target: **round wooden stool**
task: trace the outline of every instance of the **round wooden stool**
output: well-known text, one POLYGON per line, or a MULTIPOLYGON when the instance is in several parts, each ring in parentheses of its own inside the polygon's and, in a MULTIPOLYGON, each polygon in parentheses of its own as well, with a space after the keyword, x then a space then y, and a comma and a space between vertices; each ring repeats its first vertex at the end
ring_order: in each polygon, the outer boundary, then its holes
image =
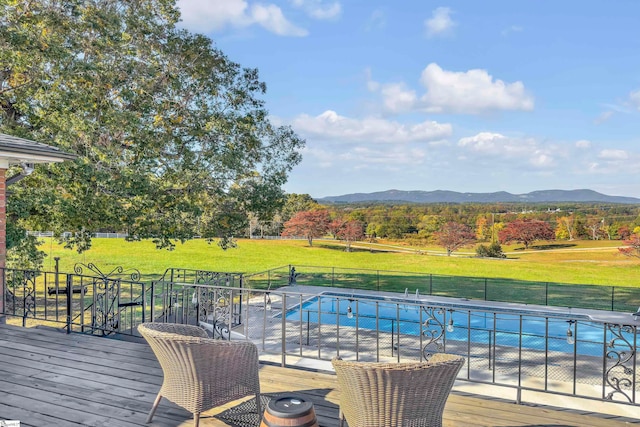
POLYGON ((269 401, 260 425, 262 427, 319 427, 312 402, 308 402, 301 398, 296 396, 282 396, 284 397, 275 398, 269 401))

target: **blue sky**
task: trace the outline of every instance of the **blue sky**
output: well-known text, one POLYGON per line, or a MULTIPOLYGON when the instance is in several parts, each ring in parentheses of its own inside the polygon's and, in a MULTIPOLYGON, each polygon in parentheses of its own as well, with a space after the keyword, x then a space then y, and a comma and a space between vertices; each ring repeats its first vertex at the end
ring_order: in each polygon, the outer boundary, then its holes
POLYGON ((244 66, 258 68, 267 86, 266 104, 274 123, 291 125, 306 142, 302 161, 293 171, 285 188, 289 193, 307 193, 314 197, 389 190, 448 190, 464 192, 506 191, 518 194, 536 190, 589 188, 606 194, 640 197, 640 2, 636 0, 596 1, 589 0, 543 1, 444 1, 416 0, 396 2, 376 0, 179 0, 183 27, 209 36, 230 59, 244 66))

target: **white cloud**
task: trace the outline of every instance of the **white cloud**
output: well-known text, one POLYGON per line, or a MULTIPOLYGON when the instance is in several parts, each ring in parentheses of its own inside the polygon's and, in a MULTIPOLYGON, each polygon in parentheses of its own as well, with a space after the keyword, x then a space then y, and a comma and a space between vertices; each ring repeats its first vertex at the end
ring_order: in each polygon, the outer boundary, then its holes
POLYGON ((617 161, 622 160, 626 160, 630 157, 628 152, 624 150, 618 149, 604 149, 599 152, 598 156, 600 159, 617 161))
POLYGON ((273 33, 283 36, 293 36, 300 37, 305 36, 309 33, 303 28, 299 27, 287 20, 279 7, 273 4, 249 3, 244 0, 211 0, 207 1, 193 0, 178 0, 177 4, 181 13, 183 26, 195 32, 206 33, 223 30, 228 27, 237 28, 244 28, 254 25, 258 25, 273 33))
POLYGON ((522 82, 506 83, 502 80, 494 79, 486 70, 478 69, 473 69, 466 72, 456 72, 444 70, 435 63, 431 63, 423 70, 420 80, 427 91, 422 98, 428 112, 445 112, 477 114, 492 110, 520 110, 529 111, 534 109, 534 99, 526 92, 522 82))
POLYGON ((385 110, 394 113, 408 112, 416 105, 417 97, 415 91, 408 89, 404 83, 392 83, 388 84, 380 85, 379 90, 382 96, 385 110))
POLYGON ((638 91, 631 92, 629 96, 629 100, 630 100, 634 107, 640 111, 640 90, 636 90, 638 91))
POLYGON ((640 173, 640 153, 615 148, 613 149, 605 149, 598 151, 596 159, 591 160, 589 172, 603 174, 619 174, 622 172, 628 179, 632 174, 636 174, 640 173))
POLYGON ((391 83, 382 83, 373 81, 370 70, 366 70, 367 82, 368 89, 381 95, 384 110, 393 114, 415 111, 434 113, 480 114, 498 110, 518 110, 529 111, 534 109, 534 99, 525 89, 522 82, 506 83, 500 79, 495 79, 484 70, 474 69, 464 72, 445 71, 437 63, 431 63, 423 71, 420 78, 420 82, 427 91, 420 97, 403 82, 391 83))
POLYGON ((277 6, 272 4, 266 5, 257 4, 252 7, 251 15, 254 21, 273 33, 284 36, 307 36, 307 31, 294 25, 287 20, 282 13, 281 9, 277 6))
POLYGON ((579 140, 575 142, 575 146, 580 149, 586 149, 591 147, 591 141, 587 140, 579 140))
POLYGON ((430 37, 449 34, 456 24, 451 18, 452 9, 445 7, 439 7, 432 12, 432 17, 424 21, 424 23, 428 37, 430 37))
POLYGON ((514 138, 508 137, 499 133, 485 132, 481 132, 473 136, 461 138, 457 145, 470 154, 464 154, 468 158, 477 158, 477 156, 487 157, 512 161, 512 166, 518 163, 527 164, 536 169, 547 169, 556 165, 558 161, 557 158, 566 156, 563 151, 556 146, 545 146, 532 138, 514 138))
POLYGON ((297 117, 290 123, 296 131, 306 137, 343 142, 401 143, 412 142, 425 142, 439 140, 449 137, 452 133, 452 126, 447 123, 440 123, 433 121, 425 121, 417 124, 407 125, 398 122, 372 117, 361 119, 354 119, 338 115, 335 111, 328 110, 323 113, 314 117, 304 114, 297 117))
POLYGON ((342 11, 341 3, 337 1, 331 2, 326 2, 322 0, 292 0, 292 4, 296 7, 303 9, 308 15, 315 19, 322 20, 334 19, 339 17, 342 11))

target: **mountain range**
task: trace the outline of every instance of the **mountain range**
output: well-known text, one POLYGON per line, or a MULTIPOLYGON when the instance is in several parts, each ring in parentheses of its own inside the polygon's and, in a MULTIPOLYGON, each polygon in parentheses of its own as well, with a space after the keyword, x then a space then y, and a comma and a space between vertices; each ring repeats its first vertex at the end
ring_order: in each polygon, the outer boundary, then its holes
POLYGON ((575 202, 592 202, 622 204, 640 204, 640 198, 607 195, 588 189, 578 189, 576 190, 547 190, 535 191, 523 194, 514 194, 507 192, 475 193, 438 190, 434 191, 413 191, 391 190, 369 193, 356 193, 337 196, 331 196, 315 199, 320 203, 347 203, 370 202, 399 202, 422 203, 516 203, 575 202))

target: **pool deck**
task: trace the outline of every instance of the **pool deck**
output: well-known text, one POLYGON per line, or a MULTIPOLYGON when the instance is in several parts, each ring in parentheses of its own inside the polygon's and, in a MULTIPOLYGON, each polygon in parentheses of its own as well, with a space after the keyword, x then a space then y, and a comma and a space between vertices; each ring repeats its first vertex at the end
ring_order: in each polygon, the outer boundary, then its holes
MULTIPOLYGON (((164 426, 191 426, 192 415, 163 399, 152 424, 145 424, 146 415, 162 382, 162 371, 147 344, 78 334, 66 334, 57 330, 41 328, 26 328, 0 324, 0 420, 20 420, 22 426, 164 426)), ((640 425, 640 419, 619 417, 597 413, 592 410, 572 410, 540 404, 517 405, 508 400, 483 396, 483 387, 476 387, 476 393, 464 392, 457 383, 444 410, 444 427, 510 427, 551 426, 616 427, 640 425)), ((261 358, 260 379, 262 392, 266 398, 293 393, 313 402, 320 426, 337 426, 340 393, 334 373, 307 367, 283 368, 261 358)), ((243 421, 242 413, 252 407, 253 401, 237 401, 206 412, 201 419, 201 426, 234 426, 241 427, 258 424, 256 418, 253 424, 243 421)))

